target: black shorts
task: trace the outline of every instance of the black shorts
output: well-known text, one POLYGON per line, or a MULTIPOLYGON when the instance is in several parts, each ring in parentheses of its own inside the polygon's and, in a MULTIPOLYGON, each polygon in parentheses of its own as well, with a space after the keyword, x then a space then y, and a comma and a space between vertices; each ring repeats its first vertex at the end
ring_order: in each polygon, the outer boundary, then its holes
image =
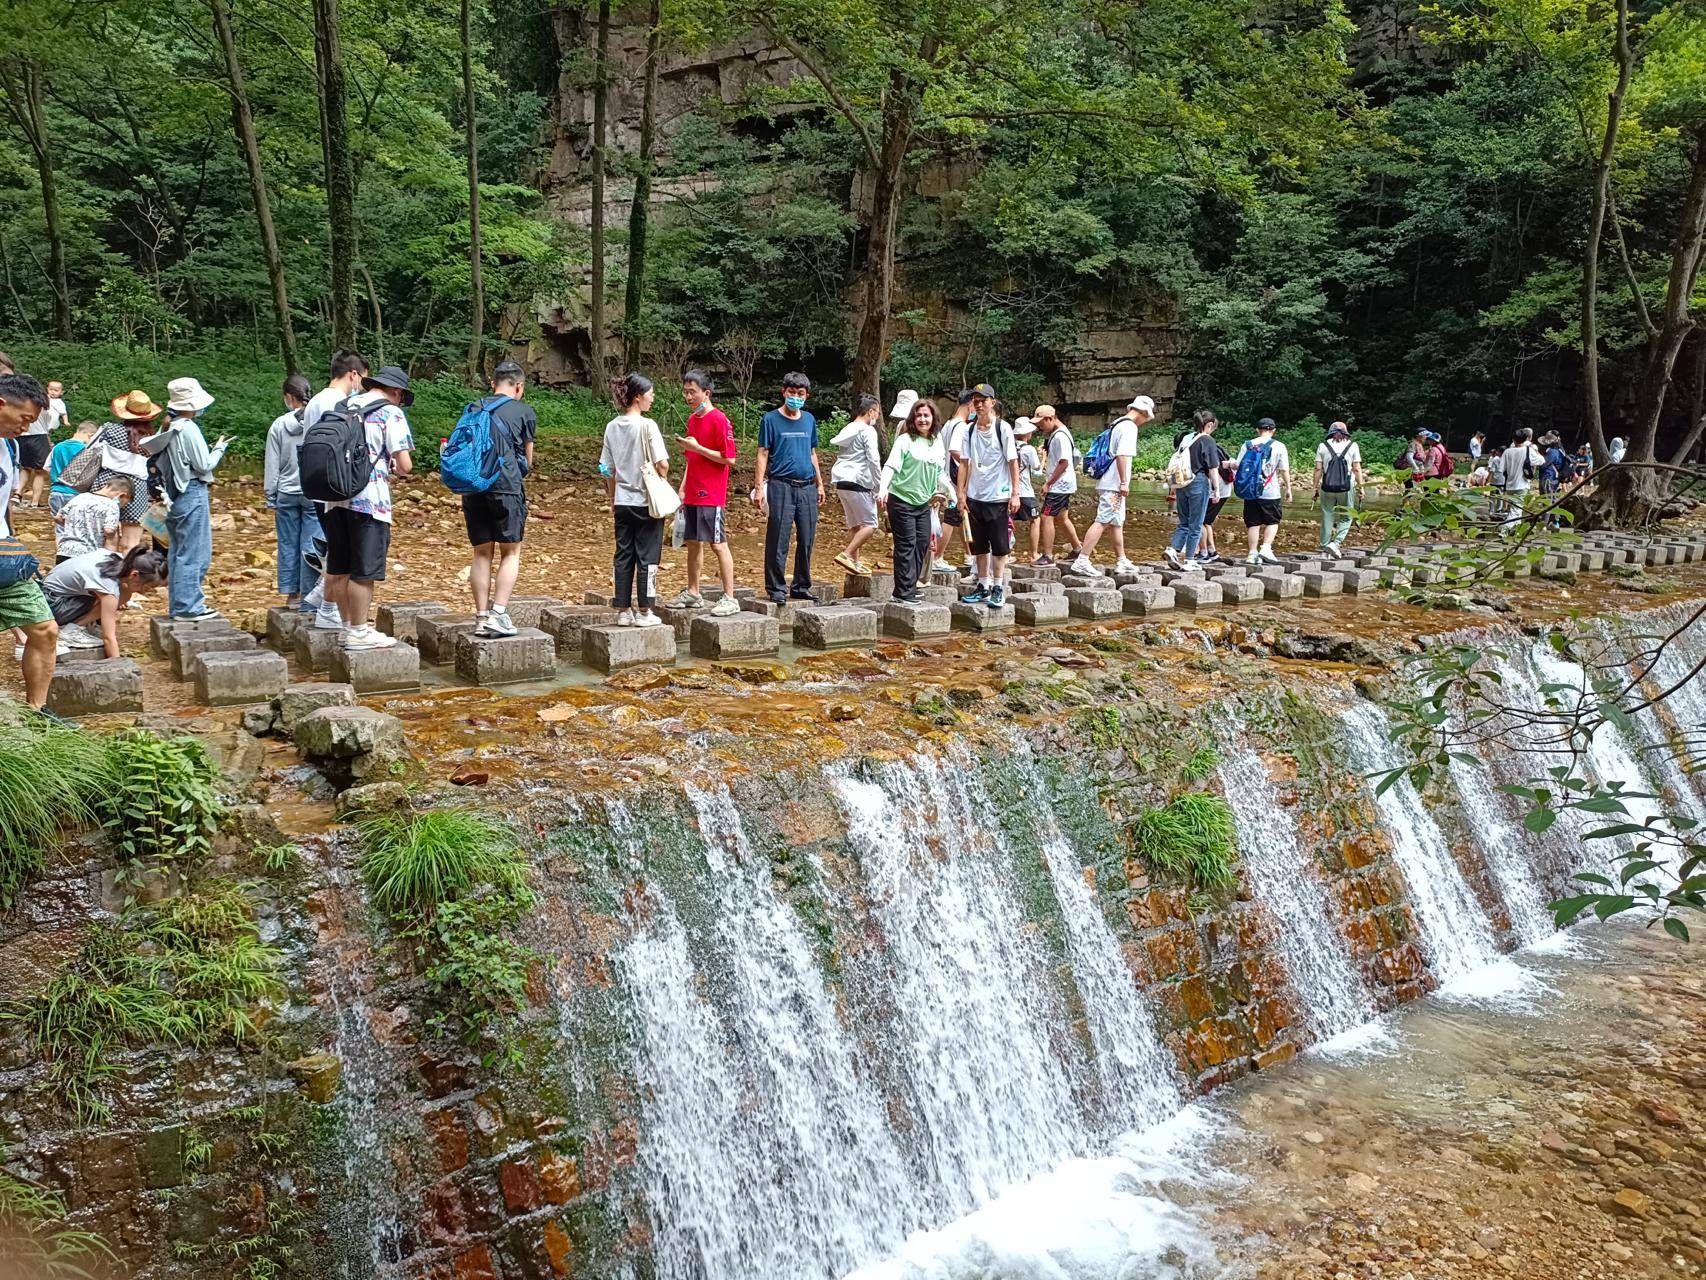
POLYGON ((1262 527, 1281 524, 1283 517, 1282 502, 1278 499, 1245 499, 1244 504, 1244 521, 1247 528, 1262 527))
POLYGON ((97 595, 69 594, 60 594, 50 590, 44 590, 44 595, 55 622, 61 627, 80 622, 92 612, 98 604, 97 595))
POLYGON ((956 505, 947 508, 940 513, 940 520, 943 525, 957 528, 961 526, 964 518, 962 510, 956 505))
POLYGON ((1227 498, 1212 499, 1207 507, 1203 524, 1211 527, 1226 504, 1227 498))
POLYGON ((1042 501, 1041 514, 1045 516, 1056 517, 1064 514, 1068 511, 1073 493, 1047 493, 1042 501))
POLYGON ((1034 497, 1020 497, 1019 511, 1011 515, 1011 520, 1016 523, 1030 522, 1036 518, 1040 510, 1040 502, 1034 497))
POLYGON ((17 437, 18 466, 23 469, 36 470, 47 470, 52 443, 49 435, 40 434, 17 437))
POLYGON ((490 543, 517 544, 523 542, 527 517, 527 506, 524 494, 488 493, 463 495, 462 502, 465 524, 470 546, 480 546, 490 543))
POLYGON ((685 517, 684 541, 705 543, 714 545, 726 542, 723 506, 689 504, 682 507, 685 517))
POLYGON ((322 511, 321 522, 327 545, 325 572, 330 575, 350 577, 362 582, 377 582, 385 579, 392 524, 377 519, 370 514, 339 507, 327 507, 322 511))
POLYGON ((1011 528, 1007 503, 1003 501, 990 502, 968 499, 966 506, 968 519, 967 535, 969 548, 973 555, 991 554, 997 556, 1007 556, 1011 549, 1011 528))

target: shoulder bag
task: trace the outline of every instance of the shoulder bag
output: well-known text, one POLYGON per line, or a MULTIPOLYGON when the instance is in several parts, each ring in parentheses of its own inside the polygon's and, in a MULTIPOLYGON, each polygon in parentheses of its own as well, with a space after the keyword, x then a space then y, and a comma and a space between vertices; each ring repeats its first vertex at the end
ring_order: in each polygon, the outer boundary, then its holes
POLYGON ((647 501, 648 512, 654 519, 669 519, 682 506, 680 494, 664 475, 660 475, 656 468, 656 462, 664 460, 653 457, 652 444, 652 429, 649 424, 641 423, 643 464, 641 478, 647 501))

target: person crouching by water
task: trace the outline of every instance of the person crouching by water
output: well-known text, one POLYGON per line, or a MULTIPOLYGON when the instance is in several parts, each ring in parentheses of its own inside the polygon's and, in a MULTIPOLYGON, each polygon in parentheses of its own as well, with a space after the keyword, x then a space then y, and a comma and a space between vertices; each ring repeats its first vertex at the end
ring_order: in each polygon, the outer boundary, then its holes
POLYGON ((659 476, 668 478, 668 453, 658 424, 647 415, 655 396, 653 381, 634 372, 612 384, 613 401, 621 412, 606 425, 600 463, 614 524, 614 602, 619 611, 617 626, 662 626, 662 619, 652 612, 656 589, 656 573, 661 556, 664 521, 651 515, 642 474, 645 467, 653 467, 659 476))
POLYGON ((946 457, 935 408, 928 400, 914 402, 889 452, 879 480, 877 502, 887 510, 894 549, 895 599, 908 603, 919 602, 918 582, 931 562, 932 513, 943 492, 946 457))
POLYGON ((106 658, 120 657, 117 630, 119 611, 132 597, 150 593, 167 580, 167 556, 160 551, 139 546, 122 553, 103 548, 63 561, 48 574, 41 586, 59 629, 59 643, 68 649, 102 649, 106 658), (90 630, 91 623, 98 627, 99 635, 90 630))

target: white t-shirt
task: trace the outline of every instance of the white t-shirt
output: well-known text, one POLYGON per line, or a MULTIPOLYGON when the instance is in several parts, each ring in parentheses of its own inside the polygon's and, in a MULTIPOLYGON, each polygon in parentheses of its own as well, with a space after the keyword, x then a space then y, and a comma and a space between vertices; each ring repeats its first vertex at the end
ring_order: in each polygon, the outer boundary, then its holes
MULTIPOLYGON (((1282 472, 1289 472, 1289 455, 1285 445, 1276 439, 1270 439, 1268 443, 1268 457, 1264 472, 1264 483, 1260 497, 1266 501, 1280 498, 1282 490, 1280 477, 1282 472)), ((1260 440, 1249 440, 1240 447, 1237 461, 1241 463, 1245 456, 1261 445, 1260 440)))
POLYGON ((611 420, 605 430, 600 461, 615 479, 614 501, 616 505, 644 507, 648 505, 641 474, 646 462, 648 435, 651 461, 667 460, 666 447, 657 423, 648 417, 634 413, 625 413, 611 420))
POLYGON ((1019 496, 1023 499, 1035 499, 1034 476, 1042 475, 1040 458, 1034 446, 1027 441, 1018 447, 1019 473, 1019 496))
POLYGON ((68 412, 63 399, 55 397, 50 400, 47 408, 43 410, 26 430, 24 435, 47 435, 68 421, 68 412))
POLYGON ((837 485, 848 484, 874 492, 878 485, 881 466, 880 444, 876 428, 864 420, 854 419, 845 425, 830 442, 840 452, 831 470, 831 482, 837 485))
POLYGON ((1008 464, 1018 459, 1016 443, 1009 425, 1002 420, 986 430, 980 427, 967 429, 960 447, 970 472, 966 485, 967 501, 1005 502, 1015 495, 1008 464))
POLYGON ((305 429, 315 424, 326 412, 340 404, 346 399, 364 394, 359 387, 353 392, 346 392, 330 386, 313 395, 303 411, 302 422, 305 429))
POLYGON ((9 521, 10 502, 13 491, 17 488, 19 476, 13 452, 15 446, 10 440, 0 440, 0 536, 11 536, 9 521))
POLYGON ((1107 470, 1097 479, 1097 492, 1110 492, 1119 490, 1122 486, 1129 487, 1129 462, 1126 479, 1122 480, 1118 459, 1123 456, 1129 460, 1135 456, 1137 446, 1138 430, 1136 425, 1130 418, 1122 417, 1113 424, 1110 451, 1112 460, 1107 470))
POLYGON ((1065 466, 1058 480, 1046 486, 1046 492, 1053 494, 1074 494, 1078 485, 1074 463, 1074 445, 1070 431, 1061 426, 1051 433, 1046 443, 1046 474, 1052 474, 1063 461, 1065 466))
POLYGON ((950 419, 942 436, 946 454, 950 459, 957 455, 964 457, 964 439, 969 420, 958 420, 950 419))
POLYGON ((413 451, 412 432, 403 409, 391 403, 382 392, 359 392, 354 398, 354 407, 362 413, 366 442, 372 468, 369 482, 356 497, 347 501, 328 503, 329 507, 345 508, 369 515, 385 524, 393 521, 392 495, 389 483, 395 454, 413 451))
POLYGON ((1315 463, 1324 472, 1333 456, 1341 454, 1352 469, 1353 483, 1354 485, 1354 468, 1361 465, 1361 461, 1359 445, 1353 440, 1341 449, 1335 447, 1325 441, 1316 448, 1315 463))
POLYGON ((1544 458, 1532 443, 1514 444, 1505 450, 1500 462, 1504 476, 1504 486, 1507 491, 1525 491, 1532 486, 1533 479, 1544 462, 1544 458), (1524 474, 1525 455, 1530 474, 1524 474))

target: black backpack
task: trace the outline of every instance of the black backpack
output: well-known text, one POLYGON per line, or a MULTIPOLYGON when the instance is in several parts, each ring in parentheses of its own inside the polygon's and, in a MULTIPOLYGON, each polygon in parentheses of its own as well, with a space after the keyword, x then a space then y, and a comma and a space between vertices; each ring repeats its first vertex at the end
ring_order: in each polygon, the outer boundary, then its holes
POLYGON ((1327 444, 1328 459, 1324 467, 1321 488, 1323 492, 1340 493, 1349 492, 1352 487, 1352 473, 1347 457, 1351 445, 1347 444, 1342 450, 1335 451, 1331 444, 1327 444))
POLYGON ((343 502, 357 497, 371 480, 372 460, 368 449, 364 414, 347 397, 306 430, 299 451, 300 488, 305 497, 319 502, 343 502))

